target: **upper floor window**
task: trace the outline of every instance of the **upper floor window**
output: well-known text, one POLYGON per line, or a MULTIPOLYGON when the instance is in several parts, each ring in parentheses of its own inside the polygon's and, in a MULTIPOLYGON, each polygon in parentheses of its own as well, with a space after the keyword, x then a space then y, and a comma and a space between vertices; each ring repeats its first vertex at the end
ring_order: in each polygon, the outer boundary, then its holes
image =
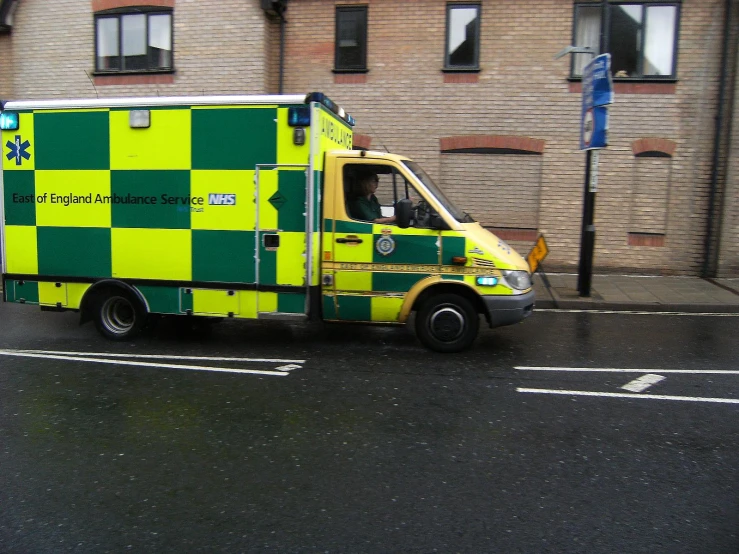
POLYGON ((96 72, 123 72, 164 71, 173 69, 172 27, 172 11, 144 11, 140 8, 133 12, 129 11, 112 13, 108 12, 95 14, 96 44, 96 72))
POLYGON ((445 58, 444 69, 479 70, 480 24, 480 4, 447 4, 447 28, 445 58))
POLYGON ((336 12, 335 71, 366 71, 367 67, 367 6, 338 6, 336 12))
MULTIPOLYGON (((679 19, 679 7, 678 3, 630 2, 609 5, 609 25, 607 29, 607 40, 612 60, 612 69, 614 78, 642 79, 675 78, 676 73, 677 43, 677 34, 679 19)), ((601 7, 597 5, 580 4, 575 6, 575 45, 592 47, 598 53, 601 22, 601 7)), ((572 77, 581 77, 583 68, 593 58, 586 54, 573 55, 572 68, 572 77)))

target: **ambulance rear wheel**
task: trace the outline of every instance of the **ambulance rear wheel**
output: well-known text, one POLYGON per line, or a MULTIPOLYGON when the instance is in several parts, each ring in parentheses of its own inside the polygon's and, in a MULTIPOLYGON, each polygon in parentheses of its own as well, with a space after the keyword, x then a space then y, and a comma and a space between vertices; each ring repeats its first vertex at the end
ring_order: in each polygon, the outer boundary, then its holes
POLYGON ((132 338, 140 332, 145 322, 146 312, 140 301, 128 292, 122 290, 110 289, 100 293, 97 299, 94 316, 97 329, 104 337, 113 340, 127 340, 132 338))
POLYGON ((479 327, 479 314, 470 301, 463 297, 455 294, 442 294, 429 298, 420 308, 416 317, 416 333, 423 344, 428 348, 435 351, 445 353, 459 352, 468 348, 476 338, 479 327))

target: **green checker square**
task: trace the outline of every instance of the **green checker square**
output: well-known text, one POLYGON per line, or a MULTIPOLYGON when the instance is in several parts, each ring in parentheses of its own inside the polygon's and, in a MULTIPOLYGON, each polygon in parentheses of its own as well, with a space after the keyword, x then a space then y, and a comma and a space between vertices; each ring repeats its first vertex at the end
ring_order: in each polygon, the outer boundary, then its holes
POLYGON ((172 287, 144 286, 137 286, 137 288, 144 297, 149 307, 150 313, 171 314, 180 314, 180 289, 172 287))
POLYGON ((466 240, 465 237, 452 237, 442 236, 442 265, 452 265, 452 257, 464 257, 468 254, 465 253, 465 244, 466 240))
POLYGON ((373 223, 365 223, 350 221, 336 220, 336 233, 368 234, 371 234, 373 230, 373 223))
POLYGON ((412 288, 418 281, 428 276, 428 274, 395 272, 377 272, 372 274, 372 290, 376 292, 406 292, 412 288))
POLYGON ((7 280, 5 283, 6 302, 21 302, 31 304, 39 304, 39 299, 38 282, 22 281, 7 280))
POLYGON ((233 170, 254 170, 257 164, 277 164, 277 112, 276 108, 264 108, 192 109, 192 169, 233 170))
POLYGON ((35 197, 35 173, 32 171, 7 171, 3 173, 5 217, 5 225, 17 225, 34 226, 36 222, 35 197))
POLYGON ((301 314, 306 313, 306 297, 305 293, 278 293, 278 312, 301 314))
POLYGON ((112 226, 121 228, 186 229, 190 228, 191 215, 190 190, 190 172, 186 170, 122 170, 120 171, 111 171, 111 194, 115 195, 111 202, 112 226), (132 201, 140 198, 154 198, 149 204, 132 201))
POLYGON ((181 313, 193 312, 194 308, 194 297, 192 289, 186 288, 179 288, 180 302, 180 307, 181 313))
MULTIPOLYGON (((390 254, 386 255, 380 254, 375 246, 373 250, 373 263, 379 263, 414 264, 439 265, 439 258, 437 242, 440 237, 426 235, 422 236, 393 234, 392 237, 395 243, 395 248, 390 254)), ((376 235, 372 238, 375 245, 382 235, 376 235)))
POLYGON ((255 283, 255 231, 236 231, 192 230, 192 273, 194 281, 222 282, 227 283, 255 283))
POLYGON ((371 321, 371 298, 367 296, 358 296, 342 295, 338 297, 338 311, 340 320, 363 321, 371 321))
POLYGON ((323 310, 323 318, 327 320, 334 320, 338 319, 338 317, 335 306, 334 297, 331 295, 324 295, 322 304, 323 310))
POLYGON ((306 202, 306 184, 305 173, 302 171, 280 171, 278 177, 278 187, 277 196, 285 201, 277 208, 278 218, 278 226, 281 230, 291 232, 304 232, 306 227, 306 217, 307 213, 306 202))
POLYGON ((43 227, 38 227, 37 231, 39 275, 44 275, 66 277, 110 277, 112 272, 111 237, 110 228, 43 227))
POLYGON ((109 138, 109 112, 99 111, 53 113, 36 112, 34 116, 35 154, 35 170, 105 170, 110 168, 109 138))

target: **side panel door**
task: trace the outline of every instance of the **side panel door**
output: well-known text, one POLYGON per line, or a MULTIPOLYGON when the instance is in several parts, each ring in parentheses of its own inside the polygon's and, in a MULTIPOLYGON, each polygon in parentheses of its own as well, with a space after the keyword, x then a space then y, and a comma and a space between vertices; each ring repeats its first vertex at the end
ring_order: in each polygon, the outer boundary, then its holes
POLYGON ((308 180, 307 166, 258 166, 255 177, 256 185, 255 200, 257 207, 255 242, 255 269, 257 289, 256 308, 258 314, 283 313, 306 314, 307 286, 307 249, 308 241, 306 207, 308 180))

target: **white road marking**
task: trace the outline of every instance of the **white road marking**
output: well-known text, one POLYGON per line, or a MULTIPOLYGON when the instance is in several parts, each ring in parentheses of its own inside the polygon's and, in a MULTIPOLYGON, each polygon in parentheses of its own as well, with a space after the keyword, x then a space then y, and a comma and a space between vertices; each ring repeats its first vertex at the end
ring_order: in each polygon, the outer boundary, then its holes
POLYGON ((5 356, 37 358, 93 363, 142 367, 151 367, 171 369, 183 369, 188 370, 246 374, 252 374, 276 376, 288 376, 289 372, 281 371, 259 370, 216 367, 193 365, 169 364, 147 362, 118 360, 114 359, 87 357, 93 355, 89 353, 85 356, 60 355, 50 354, 44 354, 31 352, 4 350, 0 350, 0 355, 5 356))
POLYGON ((279 363, 292 363, 303 364, 307 360, 259 358, 223 357, 193 356, 163 355, 132 354, 124 353, 88 352, 64 351, 52 351, 28 349, 8 349, 4 351, 24 352, 40 354, 52 354, 76 356, 103 356, 111 358, 130 358, 153 359, 179 359, 192 360, 215 361, 252 362, 279 363))
POLYGON ((608 314, 637 315, 651 315, 674 316, 688 316, 711 317, 739 317, 739 313, 701 312, 697 313, 685 312, 666 312, 644 311, 599 310, 572 309, 550 308, 537 308, 536 312, 571 313, 585 313, 608 314))
POLYGON ((646 373, 655 372, 673 374, 716 374, 739 375, 739 370, 691 370, 669 369, 656 369, 620 368, 593 368, 571 367, 515 366, 514 369, 525 371, 546 371, 569 372, 591 372, 596 373, 601 372, 624 373, 646 373))
POLYGON ((659 382, 665 379, 663 376, 655 374, 647 374, 633 380, 620 388, 636 393, 639 393, 659 382))
POLYGON ((644 399, 665 400, 693 402, 735 404, 739 404, 739 399, 713 398, 674 396, 643 394, 617 393, 596 392, 582 391, 558 390, 544 389, 516 388, 517 392, 530 393, 575 396, 603 397, 618 398, 644 399))

